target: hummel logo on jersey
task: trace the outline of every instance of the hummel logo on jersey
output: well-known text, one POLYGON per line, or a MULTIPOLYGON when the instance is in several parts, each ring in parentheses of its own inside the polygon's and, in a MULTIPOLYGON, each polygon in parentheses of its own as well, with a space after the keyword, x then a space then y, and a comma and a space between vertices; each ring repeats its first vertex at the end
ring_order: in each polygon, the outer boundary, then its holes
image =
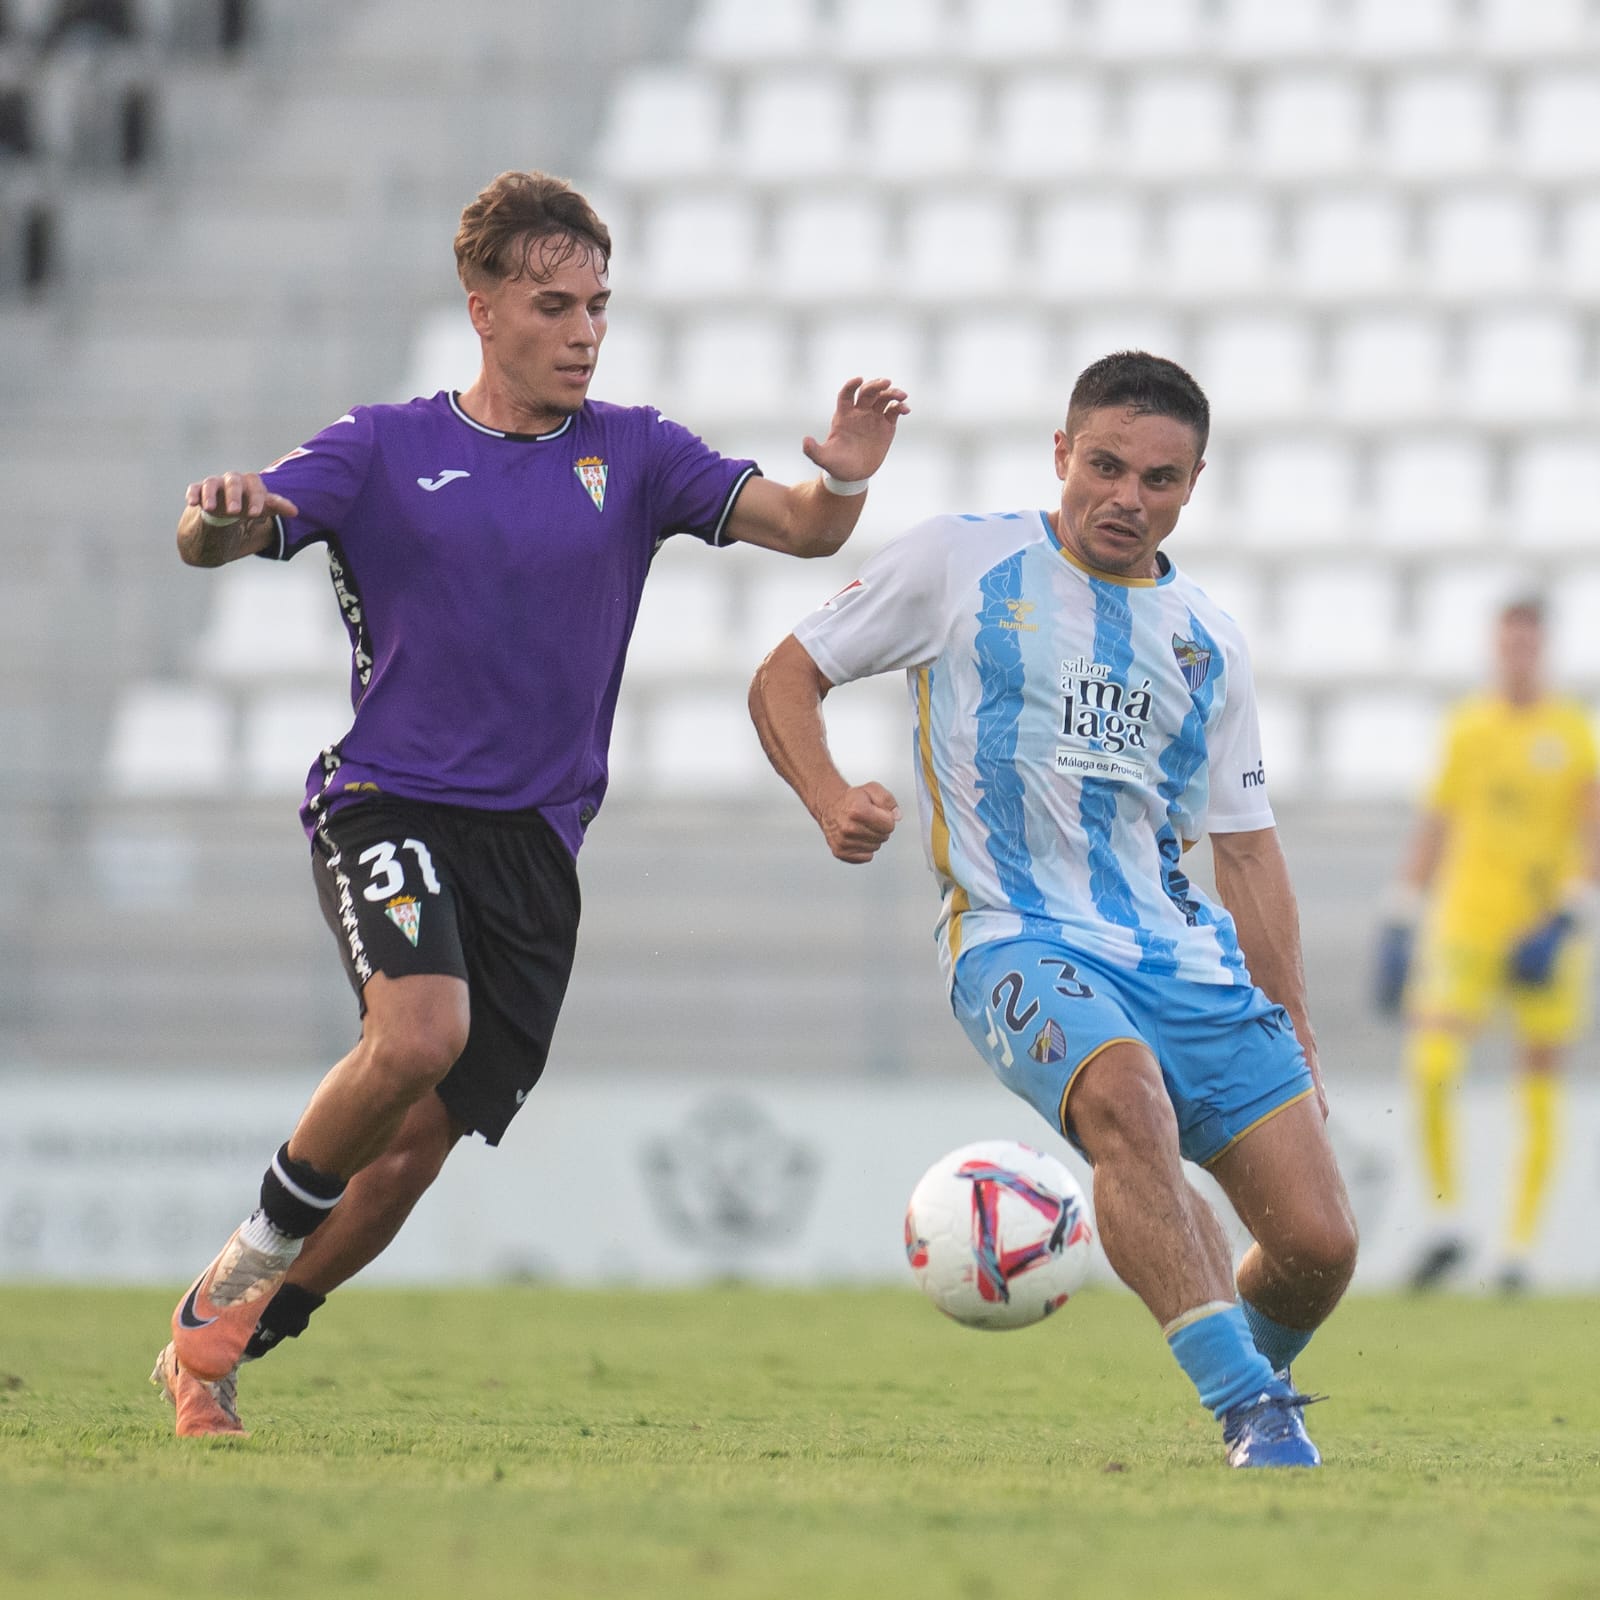
POLYGON ((454 480, 469 477, 470 472, 460 469, 445 469, 434 478, 419 477, 416 481, 421 488, 429 492, 435 492, 454 480))

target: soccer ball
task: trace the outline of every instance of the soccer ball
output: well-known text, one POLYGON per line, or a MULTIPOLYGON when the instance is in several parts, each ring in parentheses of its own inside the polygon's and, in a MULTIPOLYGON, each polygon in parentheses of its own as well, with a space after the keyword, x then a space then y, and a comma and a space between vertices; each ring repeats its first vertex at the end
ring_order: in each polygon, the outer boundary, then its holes
POLYGON ((932 1165, 913 1189, 905 1219, 905 1251, 919 1285, 943 1313, 972 1328, 997 1329, 1030 1326, 1059 1309, 1083 1283, 1090 1260, 1092 1233, 1084 1194, 1069 1170, 1056 1158, 1011 1140, 989 1140, 962 1146, 932 1165))

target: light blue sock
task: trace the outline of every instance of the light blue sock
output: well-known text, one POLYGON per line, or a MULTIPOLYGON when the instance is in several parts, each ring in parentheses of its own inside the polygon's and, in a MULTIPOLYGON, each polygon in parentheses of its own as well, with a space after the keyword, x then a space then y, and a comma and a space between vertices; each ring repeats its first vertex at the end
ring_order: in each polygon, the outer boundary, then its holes
POLYGON ((1311 1340, 1315 1331, 1292 1329, 1274 1321, 1245 1299, 1240 1302, 1255 1346, 1275 1371, 1283 1371, 1304 1350, 1311 1340))
POLYGON ((1243 1310, 1237 1302, 1216 1302, 1193 1310, 1164 1329, 1173 1355, 1198 1390, 1201 1402, 1219 1419, 1232 1407, 1255 1399, 1264 1392, 1282 1390, 1266 1357, 1256 1348, 1243 1310))

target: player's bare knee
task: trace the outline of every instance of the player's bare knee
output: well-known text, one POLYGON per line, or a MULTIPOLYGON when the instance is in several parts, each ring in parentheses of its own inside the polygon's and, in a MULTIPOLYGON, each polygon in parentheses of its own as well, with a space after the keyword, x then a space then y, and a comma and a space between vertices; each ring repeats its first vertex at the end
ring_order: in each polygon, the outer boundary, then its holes
POLYGON ((445 1077, 465 1046, 467 1033, 465 1020, 447 1013, 419 1021, 414 1020, 404 1029, 369 1030, 364 1040, 368 1071, 411 1098, 433 1089, 445 1077))

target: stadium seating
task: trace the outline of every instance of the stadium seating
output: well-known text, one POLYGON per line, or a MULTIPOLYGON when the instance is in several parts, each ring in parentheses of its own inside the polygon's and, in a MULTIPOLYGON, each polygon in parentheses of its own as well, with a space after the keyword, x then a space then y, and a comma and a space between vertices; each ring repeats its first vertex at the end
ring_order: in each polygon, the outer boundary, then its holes
MULTIPOLYGON (((1215 403, 1210 459, 1172 550, 1253 636, 1275 795, 1392 805, 1408 797, 1443 705, 1479 678, 1486 614, 1510 588, 1549 595, 1560 670, 1580 694, 1600 702, 1600 649, 1585 622, 1600 584, 1589 481, 1600 399, 1600 7, 1588 0, 693 0, 599 8, 582 80, 528 87, 545 51, 492 0, 380 0, 330 16, 312 38, 292 0, 139 0, 73 26, 62 0, 11 0, 0 37, 0 335, 15 388, 0 457, 18 526, 49 530, 67 570, 116 571, 116 637, 44 649, 31 619, 5 658, 72 683, 81 744, 111 805, 235 791, 288 802, 344 699, 341 634, 317 557, 223 574, 174 574, 168 541, 174 491, 222 451, 249 462, 300 440, 356 399, 427 393, 471 379, 477 347, 460 309, 446 244, 459 199, 498 166, 541 163, 572 174, 614 226, 617 294, 595 394, 658 407, 783 479, 809 471, 799 448, 850 373, 891 373, 912 391, 914 411, 846 553, 778 576, 757 556, 670 542, 647 589, 617 730, 618 789, 668 813, 718 794, 777 798, 740 709, 750 667, 798 615, 904 527, 937 510, 1049 505, 1058 493, 1050 452, 1075 372, 1110 348, 1154 347, 1190 365, 1215 403), (139 540, 111 540, 84 507, 60 504, 81 454, 67 424, 94 437, 101 476, 135 487, 139 540), (233 95, 271 108, 243 129, 218 114, 233 95)), ((829 706, 852 753, 898 741, 899 701, 862 688, 829 706)), ((23 589, 45 602, 67 582, 55 568, 23 589)))

